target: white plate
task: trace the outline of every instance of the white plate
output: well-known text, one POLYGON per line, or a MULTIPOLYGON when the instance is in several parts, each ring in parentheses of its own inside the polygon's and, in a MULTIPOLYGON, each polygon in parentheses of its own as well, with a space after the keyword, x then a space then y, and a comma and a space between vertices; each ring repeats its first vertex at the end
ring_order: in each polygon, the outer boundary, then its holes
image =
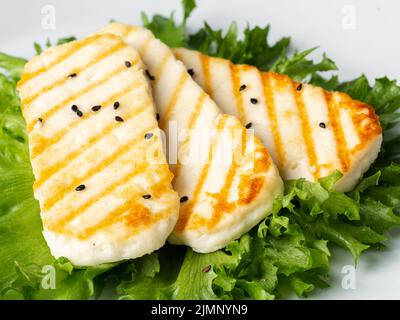
MULTIPOLYGON (((237 21, 239 26, 271 24, 272 28, 271 40, 276 40, 283 36, 291 36, 295 47, 302 50, 319 45, 314 57, 319 57, 325 51, 338 64, 341 80, 347 80, 364 73, 371 79, 386 75, 391 78, 400 79, 400 45, 396 36, 400 26, 398 15, 400 11, 400 2, 395 0, 358 0, 341 0, 331 1, 309 0, 283 0, 277 1, 247 0, 198 0, 199 5, 189 22, 190 27, 197 28, 205 20, 214 27, 226 28, 233 21, 237 21)), ((134 24, 140 24, 140 12, 169 14, 172 10, 176 10, 176 17, 181 18, 180 0, 146 0, 112 0, 71 0, 67 1, 55 0, 2 0, 0 11, 0 51, 25 57, 33 56, 33 42, 45 43, 48 36, 52 40, 66 36, 75 35, 80 37, 92 32, 105 25, 111 19, 134 24), (49 21, 44 19, 46 12, 55 10, 55 29, 43 29, 49 21)), ((316 291, 311 297, 317 299, 400 299, 400 229, 389 233, 388 250, 383 252, 368 252, 362 256, 355 272, 355 288, 346 280, 353 264, 352 259, 349 254, 340 249, 332 250, 330 288, 316 291)))

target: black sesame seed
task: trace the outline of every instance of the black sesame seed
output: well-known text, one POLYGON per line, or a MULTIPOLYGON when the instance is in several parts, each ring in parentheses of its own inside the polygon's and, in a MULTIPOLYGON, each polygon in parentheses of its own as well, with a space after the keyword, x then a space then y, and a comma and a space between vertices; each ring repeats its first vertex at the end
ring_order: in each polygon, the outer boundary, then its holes
POLYGON ((208 273, 211 269, 211 265, 207 265, 209 266, 204 267, 202 270, 203 273, 208 273))
POLYGON ((77 74, 75 73, 73 73, 69 75, 68 78, 73 78, 77 76, 77 74))
POLYGON ((150 139, 153 135, 153 133, 146 133, 144 136, 145 139, 150 139))
POLYGON ((116 116, 115 119, 117 122, 123 122, 124 120, 122 117, 118 116, 116 116))
POLYGON ((182 196, 180 199, 180 203, 184 203, 184 202, 188 201, 188 197, 186 196, 182 196))
POLYGON ((42 118, 38 118, 38 120, 41 124, 43 121, 43 119, 42 118))
POLYGON ((113 106, 116 111, 119 107, 120 105, 120 104, 117 100, 116 103, 115 101, 113 106))
POLYGON ((73 105, 72 104, 71 109, 73 112, 77 112, 78 110, 78 109, 77 105, 73 105))
POLYGON ((246 89, 248 87, 244 84, 240 86, 239 91, 242 91, 246 89))
POLYGON ((146 69, 145 72, 147 76, 150 80, 155 80, 155 77, 154 76, 150 74, 149 70, 146 69))
POLYGON ((195 73, 193 69, 191 68, 187 70, 188 74, 193 77, 195 73))
POLYGON ((87 187, 83 184, 80 185, 75 188, 76 191, 82 191, 87 187))
POLYGON ((298 91, 301 91, 302 89, 302 84, 301 83, 297 86, 296 90, 298 91))
POLYGON ((251 123, 247 123, 245 127, 247 128, 245 129, 248 129, 252 127, 252 123, 250 122, 251 123))
POLYGON ((150 194, 147 194, 142 196, 144 199, 150 199, 151 197, 151 195, 150 194))
POLYGON ((76 113, 78 117, 82 117, 83 115, 82 111, 78 110, 77 109, 76 113))
POLYGON ((100 105, 95 105, 97 106, 93 106, 92 109, 91 107, 92 111, 96 112, 100 110, 102 106, 100 105))
POLYGON ((319 125, 319 127, 324 128, 326 128, 326 124, 324 122, 320 122, 319 125))
POLYGON ((160 119, 160 114, 158 113, 157 112, 156 117, 157 121, 161 120, 160 119))
POLYGON ((128 69, 129 68, 132 66, 131 62, 127 61, 125 61, 125 65, 128 69))
POLYGON ((257 104, 258 102, 259 101, 255 98, 251 98, 250 100, 252 104, 257 104))

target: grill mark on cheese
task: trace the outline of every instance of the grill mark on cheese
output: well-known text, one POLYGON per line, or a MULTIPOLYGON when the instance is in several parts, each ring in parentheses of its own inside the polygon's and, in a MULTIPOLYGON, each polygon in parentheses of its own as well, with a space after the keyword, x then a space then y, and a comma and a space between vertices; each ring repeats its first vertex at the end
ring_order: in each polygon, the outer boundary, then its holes
POLYGON ((34 79, 36 77, 47 70, 48 70, 52 68, 66 59, 74 53, 78 51, 80 49, 93 43, 97 40, 102 37, 105 37, 102 35, 96 35, 89 38, 87 38, 78 42, 74 42, 70 44, 70 48, 67 50, 56 59, 50 63, 46 66, 40 68, 32 72, 23 74, 23 78, 19 81, 18 86, 20 87, 30 80, 34 79))
POLYGON ((219 133, 224 129, 225 123, 225 118, 223 115, 219 120, 218 125, 217 123, 216 133, 214 137, 214 140, 210 142, 208 154, 209 155, 207 163, 203 165, 192 195, 190 201, 180 206, 181 208, 179 218, 175 228, 176 232, 181 232, 185 229, 188 222, 194 206, 198 202, 198 198, 208 175, 211 163, 213 158, 213 154, 214 146, 217 142, 219 133))
POLYGON ((127 213, 125 221, 126 220, 132 221, 128 224, 135 230, 139 229, 140 226, 146 227, 151 225, 162 218, 162 214, 155 215, 151 215, 150 210, 146 207, 137 202, 136 199, 131 202, 129 202, 118 208, 113 212, 105 219, 98 224, 94 226, 87 228, 80 234, 77 236, 81 239, 86 239, 97 233, 98 231, 103 230, 112 225, 120 221, 124 213, 127 213))
POLYGON ((375 113, 372 107, 368 104, 353 100, 346 94, 341 93, 340 107, 344 108, 350 112, 350 116, 357 133, 360 142, 353 148, 349 151, 351 154, 355 154, 365 147, 365 146, 372 137, 382 133, 382 131, 379 122, 379 118, 375 113), (367 121, 369 123, 364 126, 362 124, 363 121, 367 121))
POLYGON ((232 86, 233 88, 233 94, 236 104, 236 108, 238 112, 238 116, 239 120, 243 123, 246 123, 246 114, 244 106, 243 97, 242 93, 240 90, 241 85, 240 78, 240 66, 237 66, 232 63, 229 63, 229 67, 231 75, 232 86))
MULTIPOLYGON (((268 152, 266 148, 264 148, 255 150, 255 153, 261 152, 263 154, 257 162, 256 160, 254 171, 252 175, 240 175, 238 188, 239 193, 238 200, 230 202, 227 199, 225 195, 217 194, 212 194, 210 195, 219 201, 214 205, 214 210, 215 210, 210 218, 206 218, 200 215, 194 215, 191 219, 191 224, 185 228, 192 230, 197 230, 200 228, 205 227, 211 230, 216 227, 222 218, 224 213, 231 213, 237 206, 250 204, 257 196, 260 192, 265 183, 266 179, 263 175, 257 176, 257 172, 262 174, 269 171, 271 163, 268 152)), ((228 175, 233 178, 236 175, 232 169, 228 175)))
POLYGON ((283 148, 282 139, 279 130, 279 125, 277 117, 275 108, 273 92, 271 87, 270 78, 270 74, 266 72, 261 72, 260 76, 262 80, 266 109, 270 122, 270 129, 274 140, 274 144, 276 153, 278 160, 277 166, 281 169, 284 167, 285 160, 285 156, 283 148))
MULTIPOLYGON (((365 130, 362 129, 361 123, 364 119, 369 117, 369 114, 366 118, 365 115, 359 114, 355 108, 349 108, 349 105, 352 105, 352 101, 342 101, 344 94, 340 95, 340 100, 339 105, 341 109, 346 109, 346 110, 349 114, 352 123, 357 134, 357 136, 359 140, 358 144, 349 150, 349 153, 353 155, 355 153, 361 150, 365 145, 365 135, 364 137, 365 130)), ((346 98, 348 97, 343 98, 346 99, 346 98)))
POLYGON ((202 92, 198 98, 194 109, 193 110, 188 121, 188 123, 187 127, 189 130, 194 128, 199 117, 201 113, 202 108, 204 105, 207 95, 205 92, 202 92))
POLYGON ((260 192, 266 180, 265 177, 261 176, 253 177, 255 178, 250 178, 250 176, 243 176, 240 182, 239 189, 240 194, 239 203, 240 204, 250 204, 257 196, 260 192))
MULTIPOLYGON (((176 59, 182 62, 183 64, 182 55, 180 54, 181 53, 177 51, 173 49, 172 48, 172 52, 176 59)), ((200 55, 197 51, 196 54, 199 58, 200 56, 200 55)))
POLYGON ((141 46, 138 51, 139 51, 141 57, 144 57, 147 50, 151 42, 151 37, 147 37, 145 41, 141 46))
MULTIPOLYGON (((140 31, 141 27, 135 26, 125 25, 122 27, 126 29, 122 35, 122 32, 120 36, 124 41, 127 37, 128 38, 135 33, 138 33, 136 32, 140 31)), ((121 29, 121 26, 118 26, 119 29, 121 29)))
MULTIPOLYGON (((148 163, 144 162, 138 165, 133 166, 131 171, 120 179, 110 184, 105 188, 94 196, 76 208, 68 212, 68 214, 59 218, 53 219, 51 221, 47 220, 47 226, 48 230, 50 230, 61 233, 65 232, 65 226, 75 218, 82 214, 95 203, 105 196, 113 192, 118 186, 122 186, 132 179, 140 173, 142 173, 145 168, 148 168, 148 163)), ((125 207, 125 204, 130 202, 128 201, 124 201, 124 205, 121 207, 125 207)), ((115 213, 113 212, 106 215, 109 216, 115 213)), ((135 199, 135 203, 137 202, 137 198, 131 197, 135 199)), ((122 210, 119 206, 118 210, 122 210)), ((125 196, 125 200, 127 200, 125 196)))
MULTIPOLYGON (((34 184, 34 188, 37 189, 52 176, 62 168, 64 163, 70 162, 80 155, 82 149, 84 146, 86 150, 112 131, 118 128, 113 121, 110 121, 110 124, 103 129, 102 132, 97 135, 93 136, 82 146, 75 150, 71 152, 62 159, 57 162, 52 166, 48 167, 47 169, 42 171, 40 177, 36 180, 34 184)), ((150 102, 145 102, 141 107, 141 109, 134 113, 131 113, 127 118, 126 116, 125 121, 132 119, 136 117, 142 113, 146 111, 147 107, 145 106, 150 102)))
POLYGON ((363 148, 365 143, 364 131, 361 126, 361 120, 362 122, 364 118, 365 119, 362 115, 356 114, 355 112, 351 112, 351 117, 352 123, 354 126, 356 132, 359 139, 359 143, 348 152, 353 153, 358 151, 363 148))
POLYGON ((332 93, 324 91, 324 95, 328 110, 328 118, 334 134, 336 145, 338 157, 340 159, 341 163, 342 172, 345 173, 348 171, 350 163, 349 162, 349 153, 347 147, 347 145, 341 124, 340 116, 335 102, 332 93))
POLYGON ((115 26, 112 27, 112 32, 106 33, 109 34, 114 34, 118 36, 124 40, 126 38, 130 36, 133 31, 136 31, 136 27, 131 27, 127 25, 121 25, 117 27, 115 26))
MULTIPOLYGON (((236 176, 239 166, 238 161, 232 157, 230 166, 227 172, 223 186, 222 186, 220 195, 217 198, 217 202, 214 206, 212 215, 207 224, 209 229, 213 227, 217 226, 222 217, 225 212, 231 212, 235 205, 234 203, 229 203, 228 199, 232 186, 235 175, 236 176)), ((246 154, 246 150, 247 145, 246 140, 246 131, 242 129, 241 136, 242 140, 240 145, 239 143, 239 148, 235 145, 235 149, 241 148, 242 156, 246 154)), ((235 127, 231 128, 233 137, 235 137, 234 132, 235 127)), ((234 154, 234 152, 231 153, 234 154)))
POLYGON ((213 92, 212 88, 211 77, 210 64, 211 60, 208 56, 204 55, 200 55, 200 60, 202 68, 204 79, 204 90, 211 96, 213 96, 213 92))
MULTIPOLYGON (((92 83, 86 87, 82 89, 76 93, 66 98, 58 104, 52 107, 48 110, 44 112, 44 118, 46 119, 48 118, 62 108, 71 103, 76 99, 85 94, 89 92, 93 89, 106 82, 112 78, 118 76, 123 72, 129 70, 124 66, 120 66, 120 67, 107 74, 103 77, 92 83)), ((36 118, 27 124, 28 131, 32 131, 32 130, 36 123, 36 118)), ((26 104, 23 100, 21 104, 26 104)))
MULTIPOLYGON (((92 66, 102 62, 102 60, 110 56, 114 53, 117 53, 119 49, 124 49, 126 45, 123 43, 119 42, 105 51, 100 53, 84 65, 73 69, 73 72, 78 74, 91 67, 92 66)), ((54 81, 49 85, 44 87, 37 91, 32 95, 28 97, 24 98, 24 105, 28 105, 34 101, 40 96, 46 93, 70 80, 68 77, 63 75, 60 79, 54 81)), ((52 69, 48 69, 47 72, 51 70, 52 69)))
MULTIPOLYGON (((239 205, 245 204, 246 205, 252 202, 260 192, 266 180, 264 176, 258 176, 258 174, 262 174, 268 171, 271 165, 271 163, 267 149, 263 147, 262 149, 256 149, 254 152, 254 157, 257 153, 261 153, 262 155, 259 159, 255 158, 254 161, 254 169, 251 175, 244 174, 239 177, 238 192, 239 190, 238 200, 230 202, 228 199, 232 186, 233 180, 237 175, 239 167, 237 162, 232 163, 226 176, 224 185, 223 185, 221 194, 213 195, 213 197, 217 199, 217 203, 214 206, 214 211, 210 219, 201 218, 197 218, 194 224, 195 229, 201 226, 207 226, 209 230, 217 226, 222 218, 224 213, 231 213, 239 205)), ((246 155, 247 149, 247 133, 244 129, 242 132, 242 146, 245 146, 244 151, 241 147, 244 156, 246 155)))
MULTIPOLYGON (((56 143, 64 136, 73 129, 79 125, 84 121, 96 115, 97 114, 91 113, 87 113, 83 119, 77 119, 68 126, 56 133, 52 135, 52 137, 47 139, 43 138, 39 138, 39 140, 31 139, 33 146, 31 150, 31 159, 34 159, 41 154, 48 148, 56 143)), ((143 85, 139 82, 134 84, 130 84, 126 87, 100 103, 98 104, 105 107, 110 106, 117 100, 119 100, 129 93, 134 89, 140 88, 143 85)))
POLYGON ((160 64, 157 69, 155 75, 155 83, 159 82, 160 79, 166 66, 168 61, 170 57, 170 54, 167 52, 166 52, 163 57, 160 64))
POLYGON ((125 202, 123 205, 117 208, 112 212, 103 220, 99 223, 93 226, 87 228, 83 230, 84 231, 77 236, 81 239, 86 239, 92 236, 98 232, 103 230, 113 225, 118 222, 120 222, 123 217, 124 225, 130 227, 131 229, 130 235, 134 234, 139 231, 156 223, 160 220, 164 218, 165 213, 159 213, 157 214, 151 213, 149 209, 139 203, 136 198, 135 198, 130 201, 125 202))
MULTIPOLYGON (((239 188, 239 200, 236 202, 240 205, 243 204, 247 205, 251 203, 258 195, 262 189, 267 179, 263 176, 258 176, 252 177, 249 175, 244 175, 240 177, 239 188)), ((267 169, 265 170, 268 170, 268 166, 266 167, 267 169)))
MULTIPOLYGON (((204 92, 202 92, 200 96, 198 98, 195 107, 191 113, 188 121, 187 128, 189 130, 181 146, 185 147, 189 141, 190 135, 191 134, 190 130, 194 129, 199 118, 206 99, 208 95, 204 92)), ((179 161, 178 161, 174 169, 174 173, 175 177, 180 175, 181 165, 179 161)))
POLYGON ((131 28, 127 26, 124 26, 124 30, 119 30, 122 32, 118 32, 120 37, 123 39, 124 39, 130 35, 131 33, 132 30, 133 32, 134 27, 131 28))
MULTIPOLYGON (((146 207, 137 202, 137 198, 142 196, 138 194, 133 197, 131 195, 131 201, 128 200, 119 207, 115 209, 110 213, 102 221, 95 225, 87 228, 78 237, 85 239, 102 230, 120 221, 124 216, 124 224, 130 228, 130 234, 134 233, 139 230, 154 224, 165 217, 165 212, 169 211, 167 207, 162 213, 155 214, 146 207)), ((159 189, 166 184, 166 180, 171 176, 165 174, 157 184, 153 185, 150 191, 159 189)), ((159 198, 166 192, 164 191, 158 194, 159 198)))
MULTIPOLYGON (((47 211, 51 209, 57 202, 62 200, 68 191, 73 189, 73 186, 78 185, 82 181, 86 181, 96 174, 99 173, 105 169, 128 152, 132 150, 133 146, 137 147, 137 143, 142 141, 143 134, 151 130, 156 130, 156 128, 147 128, 139 133, 125 144, 118 147, 118 149, 108 156, 95 166, 88 169, 83 176, 77 176, 69 183, 63 186, 58 188, 55 193, 51 196, 49 196, 43 204, 43 209, 47 211)), ((142 144, 138 145, 142 147, 142 144)))
POLYGON ((292 88, 295 101, 301 122, 302 133, 303 139, 305 143, 307 156, 308 158, 310 168, 315 168, 315 171, 310 171, 311 175, 315 178, 319 178, 319 169, 317 157, 315 147, 314 140, 312 134, 313 131, 309 121, 309 119, 302 94, 304 90, 298 91, 297 89, 299 84, 291 81, 292 83, 292 88))
POLYGON ((180 76, 177 84, 167 105, 166 106, 164 114, 162 119, 161 120, 160 127, 164 129, 175 107, 182 90, 185 84, 189 77, 187 73, 186 72, 182 72, 180 76))
POLYGON ((231 212, 234 206, 234 203, 230 203, 227 201, 233 182, 234 177, 236 176, 237 170, 237 165, 234 160, 228 171, 222 188, 221 189, 221 195, 217 198, 217 202, 214 206, 212 215, 207 224, 208 228, 210 229, 218 224, 222 217, 225 212, 231 212))

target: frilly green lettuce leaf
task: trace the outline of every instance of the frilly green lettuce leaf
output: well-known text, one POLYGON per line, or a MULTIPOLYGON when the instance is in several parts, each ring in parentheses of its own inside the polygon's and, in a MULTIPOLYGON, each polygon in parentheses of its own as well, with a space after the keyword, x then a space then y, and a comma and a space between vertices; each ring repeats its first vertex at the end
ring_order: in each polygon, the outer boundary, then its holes
POLYGON ((191 13, 195 9, 196 5, 195 0, 182 0, 183 14, 183 21, 179 24, 176 23, 173 13, 169 17, 165 17, 160 15, 155 15, 150 22, 147 15, 143 11, 141 15, 143 26, 152 31, 161 40, 166 44, 171 47, 180 47, 184 46, 185 42, 186 23, 191 13))
POLYGON ((21 58, 8 55, 4 53, 0 52, 0 70, 5 71, 7 76, 16 83, 20 78, 21 76, 22 70, 25 64, 26 64, 26 60, 21 58))
MULTIPOLYGON (((132 278, 121 283, 118 290, 123 299, 141 299, 145 298, 158 299, 240 299, 244 298, 261 299, 271 299, 284 296, 285 290, 290 290, 301 296, 305 296, 315 289, 327 287, 330 253, 328 245, 332 243, 341 246, 349 251, 357 262, 362 252, 372 247, 379 246, 385 239, 383 231, 398 225, 400 218, 393 213, 393 206, 390 207, 377 200, 382 196, 377 190, 382 190, 388 204, 398 205, 400 194, 387 192, 387 188, 395 187, 400 184, 399 180, 382 181, 382 185, 377 183, 383 172, 379 171, 361 181, 352 194, 347 194, 333 191, 332 186, 342 176, 336 173, 322 179, 317 184, 301 180, 287 182, 284 196, 277 198, 274 204, 274 213, 252 230, 237 240, 232 242, 223 250, 208 254, 198 254, 188 248, 181 264, 182 254, 175 254, 171 249, 161 249, 159 253, 136 260, 132 263, 135 267, 131 272, 132 278), (171 264, 170 259, 177 258, 177 263, 171 264)), ((391 172, 398 173, 399 165, 393 164, 385 170, 385 176, 391 176, 391 172)))
POLYGON ((324 53, 323 58, 320 62, 316 63, 306 57, 315 49, 307 50, 299 53, 295 52, 294 55, 289 55, 290 48, 290 38, 284 37, 272 45, 269 44, 268 37, 271 26, 259 27, 250 27, 248 24, 241 35, 238 30, 237 24, 233 22, 226 32, 219 29, 214 29, 205 21, 204 26, 195 33, 189 34, 186 29, 187 20, 196 6, 194 0, 183 0, 182 3, 184 10, 184 20, 179 24, 177 24, 173 15, 167 17, 156 15, 150 19, 146 14, 142 13, 142 22, 143 26, 151 30, 158 38, 171 47, 186 47, 200 51, 208 55, 226 58, 235 63, 249 64, 257 66, 260 70, 270 70, 286 74, 292 77, 296 80, 304 80, 319 76, 320 72, 336 70, 336 65, 324 53))

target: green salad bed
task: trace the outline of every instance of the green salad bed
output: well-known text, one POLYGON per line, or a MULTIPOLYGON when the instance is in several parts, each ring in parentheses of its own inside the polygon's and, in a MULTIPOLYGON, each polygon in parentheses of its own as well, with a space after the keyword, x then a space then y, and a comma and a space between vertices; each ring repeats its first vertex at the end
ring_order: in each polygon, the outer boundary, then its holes
MULTIPOLYGON (((159 251, 138 259, 88 268, 76 268, 65 258, 54 260, 43 238, 38 202, 34 199, 32 189, 33 178, 28 152, 27 136, 16 87, 26 60, 0 53, 0 296, 4 299, 81 299, 98 298, 105 287, 113 289, 116 297, 122 299, 268 299, 285 298, 288 292, 293 292, 302 298, 315 289, 327 287, 329 282, 330 248, 335 244, 347 249, 354 258, 355 264, 365 250, 384 250, 385 232, 400 223, 400 89, 396 81, 385 78, 376 79, 372 85, 364 75, 349 82, 339 82, 335 63, 324 55, 319 63, 310 60, 309 55, 314 49, 291 53, 289 38, 283 38, 273 44, 268 43, 269 27, 246 27, 242 34, 233 22, 227 31, 215 30, 205 22, 201 30, 191 33, 187 27, 187 21, 196 4, 194 0, 183 0, 184 20, 178 24, 172 15, 168 17, 157 15, 151 18, 142 15, 143 26, 150 29, 159 38, 171 47, 185 47, 198 50, 212 56, 224 57, 236 63, 246 63, 262 69, 287 74, 296 80, 311 83, 328 89, 345 92, 355 99, 371 104, 379 115, 384 134, 384 142, 378 158, 355 189, 347 193, 335 192, 332 187, 342 175, 338 172, 313 184, 302 179, 286 182, 284 196, 275 200, 273 213, 240 239, 232 242, 223 250, 207 254, 198 254, 188 248, 166 245, 159 251), (53 265, 56 271, 56 289, 44 290, 42 284, 44 265, 53 265)), ((71 41, 72 37, 60 39, 59 43, 71 41)), ((42 47, 35 43, 35 50, 40 54, 42 47)))

